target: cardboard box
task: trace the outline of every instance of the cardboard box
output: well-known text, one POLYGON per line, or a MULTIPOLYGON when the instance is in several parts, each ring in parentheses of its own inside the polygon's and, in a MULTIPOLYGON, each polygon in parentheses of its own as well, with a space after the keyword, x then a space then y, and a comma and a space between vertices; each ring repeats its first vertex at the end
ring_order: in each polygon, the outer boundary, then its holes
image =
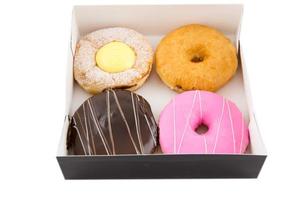
MULTIPOLYGON (((64 125, 57 156, 57 160, 66 179, 95 179, 118 178, 256 178, 260 171, 266 158, 266 151, 259 132, 251 100, 246 68, 239 39, 239 35, 243 6, 239 5, 125 5, 119 6, 74 6, 73 14, 69 57, 66 98, 67 99, 64 125), (246 120, 249 124, 250 142, 247 152, 243 155, 217 154, 192 154, 168 155, 164 154, 140 155, 123 155, 109 156, 105 155, 91 156, 67 155, 66 140, 70 117, 75 111, 90 95, 78 86, 73 77, 73 57, 77 41, 83 35, 101 28, 119 26, 131 28, 145 35, 151 43, 154 49, 162 37, 171 30, 189 23, 205 24, 216 28, 229 37, 236 46, 238 50, 239 67, 234 77, 222 88, 217 93, 235 102, 243 113, 246 120)), ((147 99, 152 108, 154 115, 157 121, 160 112, 176 93, 171 90, 160 81, 154 69, 148 80, 137 92, 147 99)))

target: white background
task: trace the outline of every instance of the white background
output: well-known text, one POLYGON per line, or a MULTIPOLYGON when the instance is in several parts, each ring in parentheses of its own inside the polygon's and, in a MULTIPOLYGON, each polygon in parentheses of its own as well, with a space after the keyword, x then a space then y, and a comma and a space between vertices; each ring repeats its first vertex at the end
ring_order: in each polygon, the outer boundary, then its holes
MULTIPOLYGON (((63 119, 65 96, 65 70, 70 29, 71 10, 73 4, 91 3, 87 1, 35 1, 29 0, 13 1, 1 1, 0 10, 0 116, 0 199, 107 199, 128 198, 149 199, 160 198, 169 199, 173 198, 182 199, 269 199, 274 198, 295 199, 299 198, 300 171, 300 115, 300 28, 299 24, 300 14, 300 5, 288 0, 277 1, 251 0, 244 2, 245 7, 241 38, 244 48, 249 73, 254 104, 257 118, 268 152, 268 157, 258 179, 196 180, 103 180, 65 181, 55 158, 56 150, 60 136, 63 119)), ((243 1, 225 1, 217 1, 221 3, 243 2, 243 1)), ((91 4, 98 4, 105 1, 92 1, 91 4)), ((213 1, 196 1, 200 3, 213 1)))

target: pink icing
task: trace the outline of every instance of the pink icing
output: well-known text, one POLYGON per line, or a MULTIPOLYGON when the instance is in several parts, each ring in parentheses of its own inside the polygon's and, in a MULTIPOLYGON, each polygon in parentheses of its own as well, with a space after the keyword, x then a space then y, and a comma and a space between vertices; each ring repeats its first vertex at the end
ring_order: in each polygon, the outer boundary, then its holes
POLYGON ((160 136, 160 142, 161 148, 164 153, 180 153, 203 154, 207 153, 230 154, 239 154, 244 153, 249 142, 249 138, 248 127, 243 118, 242 114, 235 104, 228 100, 214 93, 205 91, 189 91, 176 95, 160 114, 159 122, 160 136), (208 131, 202 134, 195 133, 196 128, 201 124, 205 124, 208 128, 208 131))

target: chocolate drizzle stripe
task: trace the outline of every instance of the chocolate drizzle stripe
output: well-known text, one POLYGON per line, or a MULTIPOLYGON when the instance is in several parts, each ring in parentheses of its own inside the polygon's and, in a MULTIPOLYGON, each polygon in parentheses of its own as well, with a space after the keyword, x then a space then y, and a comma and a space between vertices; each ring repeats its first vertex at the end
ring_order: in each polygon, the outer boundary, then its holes
POLYGON ((99 122, 95 116, 96 116, 96 114, 93 101, 88 100, 88 103, 91 110, 90 110, 91 112, 89 113, 93 114, 92 117, 97 129, 99 128, 100 132, 103 138, 104 142, 103 144, 105 144, 108 150, 109 154, 112 154, 112 152, 109 145, 103 130, 102 130, 101 126, 99 122))
POLYGON ((111 141, 113 152, 112 152, 114 156, 116 154, 115 149, 114 139, 113 136, 111 124, 111 120, 110 105, 110 96, 109 89, 106 94, 107 94, 106 96, 107 112, 108 123, 109 133, 111 141))
POLYGON ((74 126, 73 126, 76 130, 78 136, 83 150, 85 155, 87 155, 86 152, 82 139, 80 135, 79 128, 78 130, 77 124, 75 119, 75 115, 73 118, 74 124, 74 126))
POLYGON ((107 154, 110 155, 109 147, 108 146, 105 140, 106 140, 104 134, 103 134, 101 129, 95 117, 94 112, 94 111, 91 104, 90 99, 87 100, 87 101, 91 112, 90 112, 92 116, 94 124, 95 124, 99 135, 105 148, 107 154))
POLYGON ((129 136, 134 147, 137 154, 140 154, 140 152, 139 152, 135 143, 131 134, 131 132, 127 121, 125 117, 121 107, 117 96, 115 92, 115 91, 112 90, 112 92, 113 92, 116 103, 122 118, 123 118, 123 120, 126 126, 129 136))
POLYGON ((94 135, 92 133, 94 132, 91 131, 91 127, 90 120, 87 120, 89 130, 91 134, 91 138, 93 150, 93 154, 96 155, 97 154, 94 140, 94 135))
MULTIPOLYGON (((141 129, 140 122, 140 117, 138 113, 138 104, 139 106, 138 102, 139 104, 138 100, 138 96, 136 95, 135 95, 136 97, 135 102, 135 106, 137 121, 139 133, 140 139, 141 137, 140 141, 141 139, 142 149, 142 153, 145 153, 143 144, 142 140, 141 131, 140 127, 141 129)), ((131 94, 133 94, 132 92, 131 94)))
POLYGON ((144 117, 149 128, 153 141, 156 146, 156 141, 152 130, 148 119, 146 115, 144 113, 144 117))
POLYGON ((87 145, 88 148, 88 152, 90 156, 91 154, 91 150, 89 138, 89 133, 87 125, 87 122, 85 109, 85 105, 83 103, 83 108, 84 122, 85 128, 84 126, 85 130, 86 136, 88 147, 87 145))
MULTIPOLYGON (((78 128, 78 131, 80 127, 80 131, 81 129, 83 134, 80 136, 82 136, 86 135, 83 133, 85 133, 85 129, 84 128, 83 123, 79 114, 77 114, 78 120, 79 120, 79 124, 75 126, 79 127, 78 128)), ((89 148, 89 144, 90 145, 88 141, 87 142, 87 138, 85 138, 86 143, 88 147, 87 148, 89 148)), ((86 150, 86 154, 88 154, 87 150, 86 150)), ((84 148, 86 149, 86 147, 84 148)))
MULTIPOLYGON (((152 124, 152 125, 156 127, 156 123, 154 117, 150 117, 152 124)), ((156 131, 155 130, 155 132, 156 132, 156 131)))
MULTIPOLYGON (((157 141, 153 138, 157 137, 153 135, 155 134, 154 133, 156 134, 155 135, 157 135, 157 129, 155 129, 155 132, 152 131, 154 130, 152 128, 150 132, 154 141, 154 144, 157 145, 157 141)), ((153 126, 156 127, 157 127, 155 120, 153 116, 150 116, 151 121, 153 126)))
MULTIPOLYGON (((112 154, 112 151, 109 144, 105 134, 104 135, 105 131, 104 132, 102 128, 101 127, 101 126, 98 120, 94 121, 96 122, 96 124, 99 128, 103 137, 105 143, 107 147, 110 154, 112 154)), ((94 116, 96 115, 95 109, 94 106, 94 102, 89 100, 91 106, 89 107, 92 108, 91 113, 93 112, 94 116)), ((96 117, 93 119, 97 119, 96 117)))
POLYGON ((138 118, 137 114, 136 113, 137 108, 136 107, 135 101, 133 95, 133 93, 131 93, 131 97, 133 110, 135 122, 136 130, 139 143, 140 147, 141 153, 144 153, 144 150, 143 145, 141 140, 140 129, 138 118))

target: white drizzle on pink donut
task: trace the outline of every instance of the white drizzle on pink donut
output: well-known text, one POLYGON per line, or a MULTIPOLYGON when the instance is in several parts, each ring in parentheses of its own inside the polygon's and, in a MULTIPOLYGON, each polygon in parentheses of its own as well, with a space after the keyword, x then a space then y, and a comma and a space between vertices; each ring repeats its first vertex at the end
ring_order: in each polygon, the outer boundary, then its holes
MULTIPOLYGON (((201 95, 201 91, 199 91, 198 94, 199 102, 200 116, 200 117, 202 120, 203 122, 203 115, 202 102, 201 95)), ((206 136, 204 134, 203 137, 204 145, 205 149, 205 153, 209 152, 208 151, 207 146, 206 136)))
POLYGON ((235 136, 235 135, 233 127, 233 123, 230 109, 228 102, 227 100, 226 102, 229 115, 229 117, 231 125, 232 134, 233 142, 233 148, 234 154, 236 152, 235 143, 236 145, 235 136))
POLYGON ((181 147, 186 131, 187 128, 189 124, 188 123, 190 119, 193 109, 195 102, 195 101, 198 91, 196 91, 193 97, 193 100, 191 108, 187 119, 186 118, 185 127, 181 138, 177 152, 178 154, 180 151, 181 147))
MULTIPOLYGON (((240 148, 239 152, 242 153, 242 148, 244 133, 244 121, 242 118, 241 122, 242 126, 241 130, 242 136, 240 144, 240 148)), ((243 114, 242 112, 242 116, 243 118, 243 114)))
POLYGON ((218 140, 220 128, 224 112, 225 105, 224 107, 225 103, 225 99, 223 97, 222 109, 221 116, 219 120, 218 125, 217 133, 214 147, 213 152, 214 154, 215 152, 218 140))
POLYGON ((174 101, 176 101, 174 97, 173 102, 173 147, 174 151, 172 152, 176 153, 176 110, 175 112, 176 106, 176 102, 174 101))
POLYGON ((159 121, 160 133, 160 140, 161 148, 164 153, 201 153, 205 154, 210 153, 227 153, 238 154, 244 152, 249 142, 248 130, 244 123, 243 115, 233 103, 214 93, 203 91, 189 91, 177 95, 165 108, 161 113, 159 121), (201 134, 197 134, 195 128, 203 123, 208 126, 208 132, 201 134))

